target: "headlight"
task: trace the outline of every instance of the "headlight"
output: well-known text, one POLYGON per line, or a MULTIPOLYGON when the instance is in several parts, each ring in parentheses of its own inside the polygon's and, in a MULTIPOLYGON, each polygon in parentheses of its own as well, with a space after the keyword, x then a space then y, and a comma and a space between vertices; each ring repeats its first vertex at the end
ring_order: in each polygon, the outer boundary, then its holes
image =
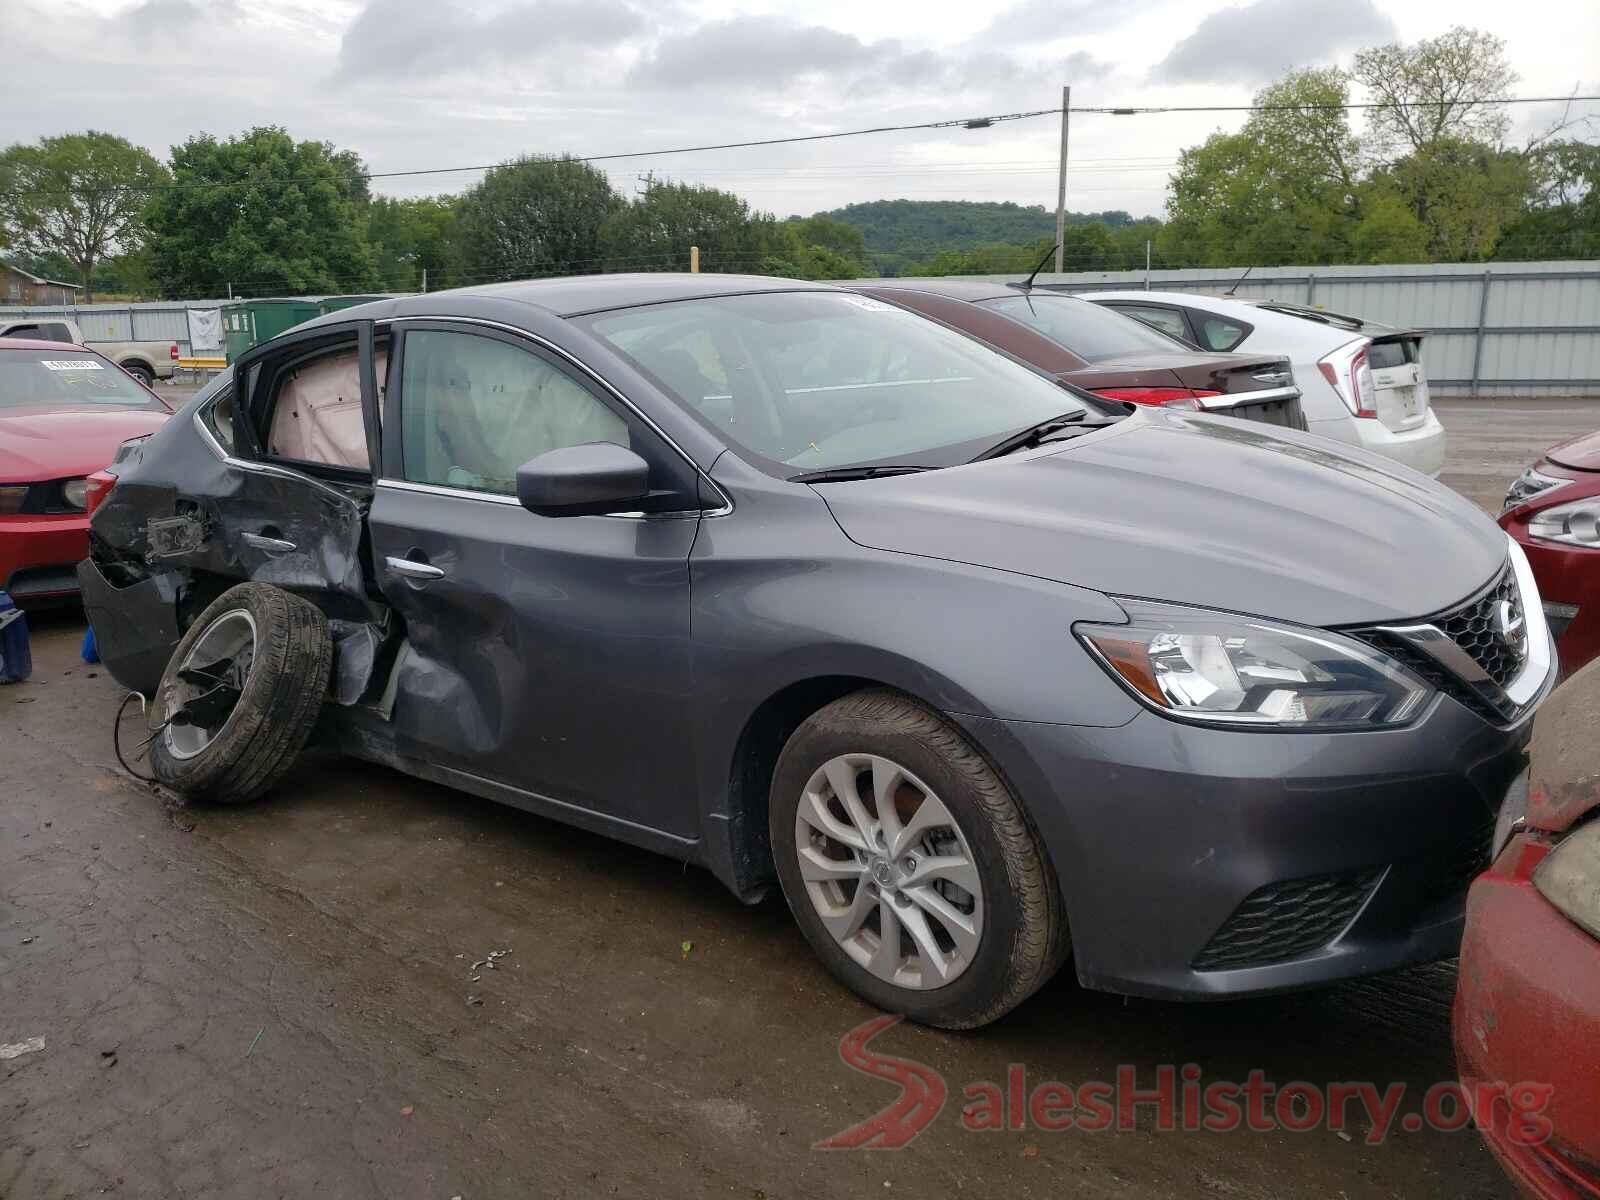
POLYGON ((1171 717, 1207 723, 1296 729, 1377 728, 1402 724, 1420 713, 1432 689, 1392 659, 1352 639, 1330 632, 1284 626, 1258 619, 1145 602, 1119 600, 1131 619, 1127 626, 1081 625, 1074 628, 1107 669, 1142 701, 1171 717))
POLYGON ((1537 539, 1587 547, 1600 547, 1600 495, 1551 507, 1531 515, 1528 524, 1529 535, 1537 539))
POLYGON ((1506 494, 1502 509, 1502 514, 1551 489, 1573 483, 1572 479, 1553 477, 1541 473, 1534 467, 1529 466, 1510 486, 1506 494))
POLYGON ((64 502, 69 507, 82 510, 85 506, 87 483, 86 479, 79 478, 66 481, 61 485, 61 491, 64 502))
POLYGON ((14 514, 20 511, 27 499, 29 488, 26 484, 19 486, 0 486, 0 515, 14 514))
POLYGON ((1533 871, 1532 880, 1535 886, 1557 909, 1594 936, 1600 937, 1600 821, 1591 820, 1570 834, 1547 855, 1533 871))

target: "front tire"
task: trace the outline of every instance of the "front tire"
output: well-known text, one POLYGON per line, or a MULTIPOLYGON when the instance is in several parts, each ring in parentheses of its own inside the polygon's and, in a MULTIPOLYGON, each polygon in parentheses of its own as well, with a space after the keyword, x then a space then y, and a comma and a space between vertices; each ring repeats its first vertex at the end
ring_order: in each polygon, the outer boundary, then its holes
POLYGON ((830 971, 848 987, 876 1006, 926 1024, 948 1028, 972 1028, 989 1023, 1015 1007, 1046 982, 1066 956, 1068 942, 1061 894, 1040 840, 1003 781, 961 733, 932 711, 897 693, 874 690, 850 695, 816 712, 796 730, 782 751, 774 775, 769 807, 770 835, 781 885, 801 930, 830 971))

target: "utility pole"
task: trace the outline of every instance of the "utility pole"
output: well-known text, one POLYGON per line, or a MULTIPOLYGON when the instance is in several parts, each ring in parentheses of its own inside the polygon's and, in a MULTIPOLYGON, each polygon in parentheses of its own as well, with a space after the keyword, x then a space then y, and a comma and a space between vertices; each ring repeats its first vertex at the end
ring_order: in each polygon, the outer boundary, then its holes
POLYGON ((428 289, 427 276, 427 269, 424 265, 421 270, 421 292, 426 294, 428 289))
POLYGON ((1070 86, 1064 86, 1062 90, 1061 123, 1061 137, 1056 228, 1055 272, 1059 275, 1063 270, 1063 255, 1065 223, 1070 100, 1070 86))

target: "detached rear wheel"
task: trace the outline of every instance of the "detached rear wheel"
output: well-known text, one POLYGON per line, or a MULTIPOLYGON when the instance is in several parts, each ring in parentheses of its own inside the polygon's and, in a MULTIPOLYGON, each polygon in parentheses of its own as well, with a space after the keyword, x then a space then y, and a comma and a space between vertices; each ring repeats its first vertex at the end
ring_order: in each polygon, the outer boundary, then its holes
POLYGON ((159 684, 150 716, 151 727, 159 729, 149 753, 156 777, 164 784, 193 797, 225 803, 242 803, 267 791, 294 763, 310 734, 328 686, 332 660, 331 641, 325 616, 307 601, 273 586, 242 583, 226 592, 197 618, 176 648, 159 684))
POLYGON ((836 978, 877 1006, 930 1025, 965 1029, 988 1023, 1017 1005, 1045 982, 1064 959, 1068 944, 1059 890, 1036 834, 1001 779, 963 736, 935 713, 895 693, 876 691, 850 695, 817 712, 797 729, 779 757, 769 808, 770 832, 780 880, 792 911, 814 949, 836 978))

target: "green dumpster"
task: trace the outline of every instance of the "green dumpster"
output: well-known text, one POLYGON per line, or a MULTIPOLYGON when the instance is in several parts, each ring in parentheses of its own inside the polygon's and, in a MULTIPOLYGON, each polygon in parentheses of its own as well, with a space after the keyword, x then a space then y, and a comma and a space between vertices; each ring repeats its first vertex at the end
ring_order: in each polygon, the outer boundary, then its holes
POLYGON ((324 314, 379 300, 390 299, 390 295, 371 294, 332 295, 323 298, 318 302, 319 311, 324 314))
POLYGON ((223 307, 223 321, 227 359, 230 363, 255 345, 268 340, 301 323, 321 315, 318 301, 295 298, 264 298, 231 302, 223 307))

